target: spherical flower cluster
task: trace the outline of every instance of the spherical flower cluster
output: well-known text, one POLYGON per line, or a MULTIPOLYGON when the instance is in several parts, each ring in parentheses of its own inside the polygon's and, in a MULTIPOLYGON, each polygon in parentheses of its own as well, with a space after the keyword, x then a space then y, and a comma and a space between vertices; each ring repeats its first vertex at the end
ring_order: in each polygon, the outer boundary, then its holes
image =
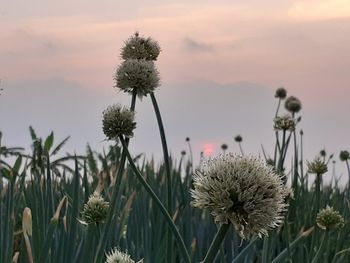
POLYGON ((321 175, 327 172, 328 171, 327 164, 318 157, 311 162, 308 162, 307 164, 309 173, 313 173, 317 175, 321 175))
POLYGON ((103 113, 103 122, 102 120, 103 127, 103 131, 106 136, 109 140, 116 139, 121 135, 128 137, 133 137, 133 131, 136 127, 136 122, 134 122, 134 112, 131 111, 125 108, 122 108, 120 105, 116 104, 108 107, 103 113))
POLYGON ((234 137, 234 140, 239 143, 243 141, 241 140, 243 140, 241 135, 238 135, 234 137))
POLYGON ((86 204, 85 203, 81 214, 81 221, 86 224, 99 223, 103 222, 106 218, 109 210, 109 203, 103 199, 101 195, 97 193, 93 193, 89 198, 86 204))
POLYGON ((155 41, 152 39, 148 37, 149 38, 140 37, 138 32, 137 32, 125 42, 125 46, 122 49, 121 55, 124 60, 133 59, 135 59, 156 60, 158 56, 160 53, 160 47, 157 41, 155 41))
POLYGON ((125 92, 131 93, 135 90, 138 96, 142 97, 154 91, 159 85, 160 77, 159 79, 159 74, 153 62, 142 59, 129 59, 125 61, 118 67, 115 78, 116 82, 116 86, 120 89, 125 92))
POLYGON ((340 160, 342 161, 346 161, 350 159, 350 153, 346 150, 342 151, 341 151, 339 155, 340 160))
MULTIPOLYGON (((116 248, 114 248, 110 253, 105 256, 107 256, 106 261, 105 263, 137 263, 133 260, 132 260, 128 254, 120 251, 116 248)), ((141 260, 140 262, 142 262, 141 260)))
POLYGON ((299 99, 293 96, 291 96, 287 98, 285 102, 285 107, 288 111, 292 113, 296 113, 300 111, 302 107, 301 103, 299 99))
POLYGON ((281 87, 277 89, 275 93, 275 98, 283 99, 286 98, 287 94, 287 92, 285 88, 281 87))
POLYGON ((221 145, 221 149, 224 151, 226 151, 228 149, 228 145, 224 143, 224 144, 221 145))
POLYGON ((337 230, 343 228, 345 223, 344 219, 340 213, 331 207, 327 206, 326 208, 321 210, 317 215, 316 222, 319 227, 324 230, 337 230))
POLYGON ((209 160, 204 163, 201 169, 196 171, 194 175, 194 188, 191 193, 193 199, 192 204, 195 207, 209 210, 217 223, 225 224, 231 222, 235 228, 243 239, 249 239, 252 235, 256 234, 260 237, 263 235, 268 235, 268 231, 278 226, 283 223, 283 214, 287 207, 285 200, 288 194, 288 190, 284 185, 282 180, 279 175, 275 173, 272 167, 263 164, 258 158, 238 156, 231 154, 218 156, 209 160))
POLYGON ((277 130, 281 130, 285 131, 288 130, 292 131, 294 130, 296 125, 296 121, 290 115, 286 115, 282 117, 276 117, 274 120, 274 129, 277 130))

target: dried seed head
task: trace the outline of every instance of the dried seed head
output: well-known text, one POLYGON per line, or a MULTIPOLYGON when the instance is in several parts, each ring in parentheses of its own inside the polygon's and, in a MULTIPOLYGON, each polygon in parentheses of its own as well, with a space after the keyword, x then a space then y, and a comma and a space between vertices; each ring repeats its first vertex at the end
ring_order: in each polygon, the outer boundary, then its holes
POLYGON ((110 106, 103 112, 103 119, 102 124, 103 131, 106 136, 109 140, 116 139, 121 135, 128 137, 133 137, 133 131, 136 127, 136 122, 134 122, 134 112, 131 111, 125 108, 123 108, 118 104, 110 106))
POLYGON ((327 206, 326 208, 321 210, 317 215, 316 222, 319 227, 324 230, 337 230, 343 228, 345 223, 344 219, 340 213, 331 207, 327 206))
POLYGON ((140 37, 138 32, 137 32, 132 36, 125 42, 125 46, 122 49, 121 55, 124 60, 133 59, 158 60, 157 59, 157 58, 160 53, 160 47, 157 41, 155 41, 149 37, 148 38, 140 37))
POLYGON ((287 98, 285 102, 285 107, 288 111, 292 113, 296 113, 300 111, 302 107, 301 103, 299 99, 293 96, 291 96, 287 98))
POLYGON ((339 157, 341 161, 345 161, 350 159, 350 153, 346 150, 342 151, 341 151, 339 155, 339 157))
POLYGON ((286 98, 287 94, 287 92, 285 88, 281 87, 277 89, 275 93, 275 98, 283 99, 286 98))
POLYGON ((274 129, 277 130, 281 130, 285 131, 288 130, 292 131, 295 129, 296 123, 294 119, 290 115, 286 115, 282 117, 278 117, 274 118, 274 129))
POLYGON ((194 188, 191 193, 193 199, 192 206, 203 209, 208 209, 214 217, 217 223, 225 224, 231 222, 240 235, 244 239, 249 239, 252 235, 256 234, 260 237, 263 235, 268 235, 268 231, 283 224, 283 214, 287 207, 285 200, 289 192, 284 185, 280 176, 274 171, 272 167, 265 165, 258 159, 253 157, 238 156, 230 154, 210 159, 204 163, 201 169, 196 171, 193 178, 194 182, 194 188))
POLYGON ((114 248, 110 253, 105 256, 107 256, 106 261, 105 263, 137 263, 133 260, 132 260, 128 254, 120 251, 116 248, 114 248))
POLYGON ((146 96, 154 91, 159 85, 160 78, 157 70, 155 66, 153 61, 148 61, 144 59, 128 59, 121 64, 118 68, 115 76, 116 86, 121 90, 125 92, 131 93, 135 90, 139 98, 146 96))
POLYGON ((85 203, 81 214, 81 218, 83 223, 88 224, 99 223, 103 222, 106 218, 109 210, 109 203, 104 200, 101 195, 97 193, 93 193, 89 198, 86 204, 85 203))
POLYGON ((309 173, 313 173, 317 175, 321 175, 327 172, 328 171, 327 164, 318 157, 317 157, 311 162, 307 162, 308 171, 309 173))

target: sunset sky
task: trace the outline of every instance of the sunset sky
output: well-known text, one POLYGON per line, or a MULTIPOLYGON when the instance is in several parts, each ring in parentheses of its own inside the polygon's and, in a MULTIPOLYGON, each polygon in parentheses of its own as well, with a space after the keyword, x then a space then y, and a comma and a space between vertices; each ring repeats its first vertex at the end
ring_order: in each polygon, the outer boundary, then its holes
MULTIPOLYGON (((232 151, 238 150, 233 140, 234 135, 241 134, 243 138, 243 146, 247 152, 261 153, 261 144, 272 153, 274 136, 272 120, 277 101, 273 98, 276 87, 284 86, 290 95, 298 96, 303 104, 301 127, 305 134, 305 145, 307 156, 312 157, 322 148, 337 155, 341 149, 350 149, 350 122, 347 115, 350 111, 350 0, 251 0, 185 1, 153 0, 147 1, 131 0, 127 1, 105 0, 47 1, 41 0, 21 1, 2 1, 0 8, 0 73, 2 93, 0 97, 0 126, 5 144, 9 146, 29 146, 28 126, 32 125, 42 137, 54 130, 58 141, 68 135, 73 136, 66 149, 83 153, 87 142, 99 149, 106 145, 101 128, 101 113, 110 103, 118 102, 128 105, 130 98, 114 89, 113 74, 121 61, 119 53, 124 41, 137 30, 144 36, 150 36, 160 43, 162 51, 156 65, 160 71, 162 85, 156 93, 163 115, 170 148, 173 155, 179 156, 180 151, 186 148, 185 137, 190 136, 196 154, 209 148, 218 153, 221 143, 227 143, 232 151)), ((137 104, 137 116, 138 128, 131 146, 135 152, 159 155, 160 147, 155 120, 149 98, 145 98, 137 104)))

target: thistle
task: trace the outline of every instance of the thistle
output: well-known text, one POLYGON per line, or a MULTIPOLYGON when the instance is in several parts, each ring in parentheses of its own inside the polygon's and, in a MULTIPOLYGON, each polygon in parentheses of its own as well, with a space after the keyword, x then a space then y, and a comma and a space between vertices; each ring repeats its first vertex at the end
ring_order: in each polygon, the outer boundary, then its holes
POLYGON ((137 32, 125 42, 125 46, 122 49, 121 55, 124 60, 133 59, 158 60, 157 59, 157 58, 160 53, 160 47, 157 41, 155 41, 149 37, 148 38, 140 37, 138 32, 137 32))
POLYGON ((116 139, 121 135, 128 137, 133 137, 133 131, 136 127, 136 122, 134 122, 134 112, 131 111, 125 108, 123 108, 118 104, 110 106, 103 112, 103 131, 106 136, 109 140, 116 139))
POLYGON ((204 209, 208 209, 214 217, 216 223, 225 224, 232 223, 235 228, 243 239, 249 239, 252 235, 256 234, 260 237, 263 235, 268 235, 268 231, 283 224, 283 214, 287 207, 285 199, 289 192, 279 175, 275 173, 272 167, 264 165, 261 161, 253 157, 243 157, 230 154, 220 156, 209 160, 203 164, 203 169, 195 171, 194 178, 194 189, 190 191, 193 199, 192 206, 204 209))
POLYGON ((327 206, 326 208, 321 210, 317 215, 316 222, 318 226, 319 227, 324 230, 338 230, 344 227, 345 221, 344 223, 344 219, 340 213, 331 207, 327 206))
MULTIPOLYGON (((130 255, 129 255, 126 253, 120 251, 116 248, 114 248, 110 253, 105 256, 107 256, 106 261, 105 263, 135 263, 137 262, 132 259, 131 259, 130 255)), ((141 263, 144 261, 142 260, 138 262, 137 263, 141 263)))
POLYGON ((151 93, 160 85, 159 82, 160 81, 159 74, 153 62, 143 59, 128 59, 121 64, 118 68, 115 76, 116 86, 121 90, 128 93, 131 93, 135 90, 139 98, 141 98, 151 93))
POLYGON ((104 221, 106 219, 109 209, 109 203, 104 200, 100 194, 96 193, 93 193, 89 198, 86 204, 85 203, 81 214, 81 221, 86 224, 100 223, 104 221))

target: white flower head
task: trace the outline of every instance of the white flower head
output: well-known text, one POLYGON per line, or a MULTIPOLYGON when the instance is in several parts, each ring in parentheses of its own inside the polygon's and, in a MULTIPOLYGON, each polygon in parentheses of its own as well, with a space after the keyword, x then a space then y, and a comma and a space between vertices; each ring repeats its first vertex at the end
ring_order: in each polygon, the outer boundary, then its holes
POLYGON ((287 205, 285 200, 289 192, 287 188, 285 187, 281 178, 271 167, 264 164, 258 158, 239 156, 231 154, 226 154, 206 161, 201 169, 196 171, 194 175, 194 189, 190 191, 193 199, 192 206, 204 209, 208 209, 214 217, 216 223, 226 224, 231 222, 235 228, 243 239, 249 239, 252 235, 256 234, 260 237, 263 235, 268 235, 268 231, 283 224, 283 213, 287 210, 287 205))
MULTIPOLYGON (((126 253, 122 252, 116 248, 114 248, 111 252, 107 254, 107 258, 105 263, 137 263, 126 253)), ((138 262, 141 263, 142 261, 142 260, 138 262)))
POLYGON ((116 86, 121 90, 125 92, 132 93, 135 89, 138 96, 142 97, 154 91, 159 85, 160 78, 159 73, 156 68, 153 61, 149 61, 144 59, 128 59, 121 64, 118 68, 115 76, 116 86))
POLYGON ((109 140, 116 139, 121 135, 128 137, 133 137, 133 131, 136 127, 136 123, 134 120, 135 116, 134 112, 127 109, 118 104, 115 104, 108 107, 103 113, 102 127, 104 133, 109 140))
POLYGON ((86 204, 85 203, 81 214, 81 218, 82 218, 81 222, 85 224, 99 223, 103 222, 106 218, 109 210, 109 203, 103 199, 103 197, 99 194, 95 192, 89 198, 86 204))
POLYGON ((133 36, 132 36, 125 42, 125 46, 122 49, 121 55, 124 60, 133 59, 158 60, 157 59, 161 51, 158 42, 149 37, 147 38, 141 37, 137 31, 133 36))

